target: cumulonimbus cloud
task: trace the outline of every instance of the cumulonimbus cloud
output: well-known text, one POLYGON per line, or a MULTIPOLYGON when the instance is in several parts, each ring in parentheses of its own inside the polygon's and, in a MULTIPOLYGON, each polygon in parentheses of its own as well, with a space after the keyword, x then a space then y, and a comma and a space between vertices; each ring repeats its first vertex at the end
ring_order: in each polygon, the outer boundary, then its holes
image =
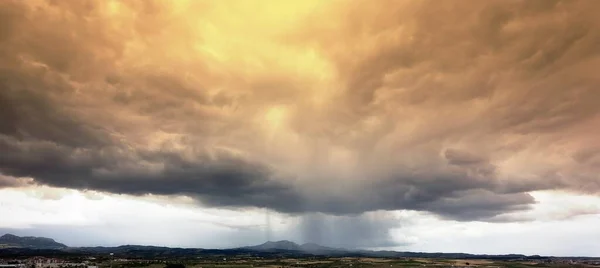
POLYGON ((535 201, 528 191, 558 189, 597 194, 600 189, 598 154, 588 148, 598 142, 594 133, 600 132, 600 81, 595 71, 600 67, 598 6, 595 1, 539 1, 387 2, 353 1, 347 5, 318 1, 304 1, 292 4, 253 2, 254 14, 227 6, 233 3, 213 1, 59 1, 3 1, 0 5, 0 172, 5 175, 0 186, 18 186, 12 177, 32 177, 37 184, 129 194, 188 195, 209 206, 264 207, 287 213, 318 212, 338 215, 355 214, 368 211, 405 209, 426 211, 457 220, 487 220, 506 213, 528 209, 535 201))

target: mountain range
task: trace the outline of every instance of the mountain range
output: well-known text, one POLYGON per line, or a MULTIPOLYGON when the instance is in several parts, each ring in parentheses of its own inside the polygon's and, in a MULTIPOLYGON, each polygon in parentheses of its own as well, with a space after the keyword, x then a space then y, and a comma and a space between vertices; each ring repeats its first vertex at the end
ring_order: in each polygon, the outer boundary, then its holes
POLYGON ((165 258, 190 258, 200 256, 248 255, 261 256, 290 256, 294 257, 307 256, 367 257, 379 257, 438 258, 461 259, 539 259, 548 257, 534 256, 529 256, 518 254, 496 255, 490 255, 459 253, 433 253, 388 251, 354 250, 322 246, 314 243, 298 244, 287 240, 277 241, 269 241, 259 245, 227 249, 176 248, 151 246, 129 245, 114 247, 68 247, 49 238, 39 237, 21 237, 10 234, 5 234, 0 239, 0 257, 19 256, 36 256, 51 255, 55 256, 74 255, 92 255, 103 256, 113 253, 116 257, 156 259, 165 258))
POLYGON ((280 241, 269 241, 259 245, 253 246, 243 247, 239 249, 242 249, 258 251, 275 251, 279 250, 296 251, 314 253, 318 253, 334 251, 348 251, 345 249, 337 248, 333 248, 319 245, 314 243, 307 243, 300 245, 290 241, 284 240, 280 241))
POLYGON ((24 248, 47 249, 63 249, 68 247, 63 244, 59 243, 52 239, 43 237, 36 237, 28 236, 22 237, 11 234, 6 234, 0 237, 0 248, 24 248))

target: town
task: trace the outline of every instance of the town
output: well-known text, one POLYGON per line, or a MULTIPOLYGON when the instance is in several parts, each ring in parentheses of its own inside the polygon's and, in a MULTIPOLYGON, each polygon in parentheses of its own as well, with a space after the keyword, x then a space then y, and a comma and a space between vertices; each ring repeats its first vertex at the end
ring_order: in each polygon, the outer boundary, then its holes
POLYGON ((295 267, 433 267, 461 268, 466 267, 487 267, 492 268, 507 267, 516 268, 539 267, 600 267, 600 260, 592 258, 555 258, 529 259, 525 258, 510 260, 476 259, 411 258, 383 258, 361 257, 336 257, 316 256, 296 257, 284 256, 260 257, 248 255, 232 256, 215 255, 207 256, 182 256, 178 258, 160 259, 126 258, 116 258, 112 253, 105 256, 81 256, 45 257, 41 256, 4 258, 0 259, 0 268, 131 268, 136 267, 159 268, 174 268, 193 267, 197 268, 208 267, 235 267, 239 268, 266 267, 274 268, 295 267))
POLYGON ((113 247, 69 247, 50 238, 40 237, 20 237, 9 233, 0 237, 0 268, 133 268, 137 267, 152 268, 206 268, 210 267, 255 268, 261 267, 276 268, 292 267, 313 268, 338 267, 423 267, 456 268, 472 267, 491 268, 508 267, 512 268, 569 267, 600 267, 600 258, 584 257, 559 257, 515 254, 499 255, 483 255, 463 253, 436 253, 358 250, 328 247, 312 243, 300 244, 285 240, 277 241, 269 241, 258 245, 225 249, 179 248, 152 246, 128 245, 113 247))

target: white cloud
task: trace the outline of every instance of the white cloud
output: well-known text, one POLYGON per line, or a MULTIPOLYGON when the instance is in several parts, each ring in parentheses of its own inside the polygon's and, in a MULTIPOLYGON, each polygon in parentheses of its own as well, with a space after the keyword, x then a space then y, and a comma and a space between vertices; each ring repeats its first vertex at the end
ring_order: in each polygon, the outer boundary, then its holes
POLYGON ((394 248, 400 250, 435 252, 462 252, 496 254, 503 254, 514 253, 565 256, 581 255, 586 256, 597 256, 600 248, 600 230, 597 226, 600 219, 600 198, 592 196, 582 196, 561 192, 547 192, 532 192, 538 202, 530 211, 513 214, 514 219, 524 219, 519 222, 500 222, 496 223, 484 222, 461 222, 442 220, 432 215, 414 212, 403 212, 403 217, 407 219, 407 223, 402 227, 392 231, 394 237, 407 239, 415 242, 409 246, 394 248))

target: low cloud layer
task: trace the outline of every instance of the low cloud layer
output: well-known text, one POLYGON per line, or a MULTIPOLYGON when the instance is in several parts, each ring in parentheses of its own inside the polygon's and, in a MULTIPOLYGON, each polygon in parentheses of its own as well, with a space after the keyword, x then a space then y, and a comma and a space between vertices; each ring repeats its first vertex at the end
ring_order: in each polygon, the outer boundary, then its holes
POLYGON ((393 1, 357 1, 245 2, 233 7, 230 2, 210 1, 1 1, 0 5, 0 187, 18 187, 17 178, 32 178, 37 184, 132 195, 188 195, 206 206, 266 208, 290 214, 307 213, 353 215, 380 210, 418 210, 457 220, 493 220, 506 213, 527 210, 535 203, 530 191, 556 189, 596 195, 600 192, 600 157, 596 133, 600 132, 600 79, 595 71, 600 68, 600 20, 595 12, 600 6, 597 1, 393 1))

